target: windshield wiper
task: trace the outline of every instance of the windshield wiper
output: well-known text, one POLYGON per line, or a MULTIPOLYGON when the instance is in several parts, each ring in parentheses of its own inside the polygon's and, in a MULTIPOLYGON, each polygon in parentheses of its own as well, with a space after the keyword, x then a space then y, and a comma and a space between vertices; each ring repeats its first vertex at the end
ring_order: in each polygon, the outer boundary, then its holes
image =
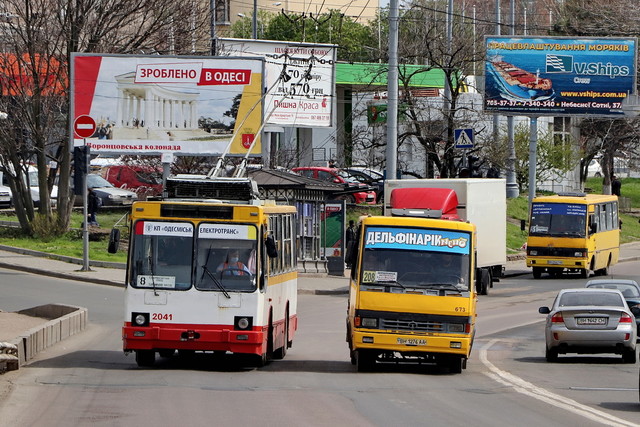
POLYGON ((422 286, 428 289, 436 289, 449 290, 453 290, 457 292, 459 292, 466 289, 461 289, 457 286, 452 284, 427 284, 422 286))
POLYGON ((406 286, 405 286, 401 283, 397 281, 375 281, 373 282, 363 282, 363 284, 374 285, 383 286, 387 286, 400 287, 406 290, 406 286))
POLYGON ((230 296, 222 284, 215 277, 206 266, 202 266, 203 270, 211 279, 218 288, 219 288, 226 298, 230 299, 230 296))

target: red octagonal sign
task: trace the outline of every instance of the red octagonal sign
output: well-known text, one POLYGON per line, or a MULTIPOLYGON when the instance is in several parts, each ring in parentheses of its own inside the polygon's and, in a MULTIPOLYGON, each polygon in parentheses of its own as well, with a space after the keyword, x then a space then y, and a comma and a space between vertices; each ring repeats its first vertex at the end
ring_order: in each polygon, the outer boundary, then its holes
POLYGON ((88 138, 92 136, 95 132, 96 128, 96 124, 95 120, 91 117, 87 115, 80 115, 75 119, 73 128, 76 135, 81 138, 88 138))

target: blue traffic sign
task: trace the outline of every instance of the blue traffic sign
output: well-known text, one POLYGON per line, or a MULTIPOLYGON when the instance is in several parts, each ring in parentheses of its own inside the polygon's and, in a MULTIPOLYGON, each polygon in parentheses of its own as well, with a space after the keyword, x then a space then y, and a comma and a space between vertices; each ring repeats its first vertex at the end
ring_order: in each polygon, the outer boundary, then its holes
POLYGON ((474 134, 473 129, 454 129, 454 133, 455 147, 458 148, 473 148, 474 144, 474 134))

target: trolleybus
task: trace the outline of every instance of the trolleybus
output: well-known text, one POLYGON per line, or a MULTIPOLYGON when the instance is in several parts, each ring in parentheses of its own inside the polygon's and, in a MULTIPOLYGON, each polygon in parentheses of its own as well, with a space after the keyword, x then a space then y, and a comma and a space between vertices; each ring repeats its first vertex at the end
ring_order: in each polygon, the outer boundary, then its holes
POLYGON ((134 202, 130 216, 130 236, 126 277, 124 325, 122 331, 124 352, 135 352, 138 366, 153 366, 157 356, 170 357, 177 353, 210 352, 252 355, 259 367, 272 358, 283 358, 291 345, 297 326, 297 275, 295 237, 296 209, 291 206, 283 206, 258 200, 256 184, 246 179, 219 178, 215 181, 169 179, 167 186, 169 197, 162 200, 134 202))

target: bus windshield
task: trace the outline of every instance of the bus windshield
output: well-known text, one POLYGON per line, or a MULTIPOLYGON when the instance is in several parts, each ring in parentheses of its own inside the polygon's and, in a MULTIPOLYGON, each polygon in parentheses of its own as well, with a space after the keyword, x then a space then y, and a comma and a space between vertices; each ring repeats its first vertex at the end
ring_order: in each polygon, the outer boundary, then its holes
POLYGON ((468 282, 469 274, 469 254, 416 250, 376 249, 365 249, 363 256, 363 274, 362 283, 386 285, 416 288, 439 289, 448 289, 458 291, 468 291, 470 286, 468 282))
POLYGON ((582 238, 586 237, 586 220, 587 212, 586 205, 558 203, 533 203, 532 210, 529 234, 533 236, 570 237, 582 238))
POLYGON ((132 286, 144 288, 176 289, 183 290, 190 288, 191 280, 193 245, 193 225, 189 223, 181 223, 150 221, 138 221, 135 225, 131 251, 131 272, 132 286))
POLYGON ((196 274, 195 287, 200 290, 210 290, 223 292, 232 291, 242 291, 251 292, 256 289, 257 283, 255 278, 256 270, 257 230, 255 226, 235 224, 200 224, 196 248, 197 254, 195 270, 196 274))

